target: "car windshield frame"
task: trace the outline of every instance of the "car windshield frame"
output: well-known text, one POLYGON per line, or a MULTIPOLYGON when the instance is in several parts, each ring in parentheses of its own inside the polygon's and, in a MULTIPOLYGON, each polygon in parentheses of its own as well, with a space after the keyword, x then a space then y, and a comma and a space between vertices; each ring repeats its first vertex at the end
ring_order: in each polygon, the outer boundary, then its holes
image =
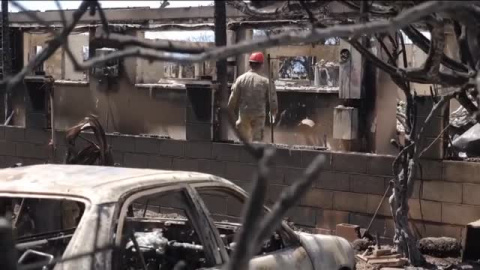
MULTIPOLYGON (((229 193, 233 196, 241 196, 237 199, 243 200, 243 203, 246 204, 248 199, 249 194, 245 191, 239 187, 235 185, 230 185, 222 183, 193 183, 189 185, 198 193, 198 189, 206 188, 217 189, 229 193)), ((281 228, 287 235, 291 244, 300 245, 300 239, 291 227, 287 225, 286 221, 281 221, 281 228)), ((271 212, 271 209, 265 205, 263 205, 263 209, 267 212, 271 212)), ((208 211, 208 209, 205 210, 208 211)))
MULTIPOLYGON (((0 192, 0 199, 16 198, 17 199, 40 199, 56 201, 66 201, 82 203, 84 207, 83 212, 78 221, 78 225, 74 227, 66 229, 58 230, 45 231, 29 235, 22 236, 18 237, 15 241, 15 246, 17 251, 23 250, 28 251, 29 249, 27 243, 33 241, 40 238, 44 236, 48 239, 48 235, 55 234, 62 234, 64 238, 68 238, 73 239, 78 232, 77 228, 80 226, 77 226, 83 222, 86 215, 92 206, 91 201, 87 198, 82 197, 78 196, 73 196, 58 194, 32 193, 12 192, 0 192)), ((56 258, 59 258, 63 257, 71 244, 70 241, 61 255, 56 258)))

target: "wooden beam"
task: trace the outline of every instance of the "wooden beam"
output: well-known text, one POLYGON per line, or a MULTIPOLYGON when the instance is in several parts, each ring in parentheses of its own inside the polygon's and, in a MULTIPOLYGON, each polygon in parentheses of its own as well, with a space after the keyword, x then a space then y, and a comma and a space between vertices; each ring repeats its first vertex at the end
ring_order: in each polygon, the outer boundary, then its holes
MULTIPOLYGON (((210 6, 202 6, 200 7, 168 8, 157 9, 143 8, 126 8, 104 9, 107 20, 111 23, 152 23, 157 22, 179 23, 182 21, 192 23, 199 19, 214 19, 214 7, 210 6)), ((60 11, 56 10, 42 12, 38 11, 32 11, 40 18, 46 22, 52 24, 57 23, 61 23, 60 11)), ((10 13, 10 22, 16 24, 23 24, 36 23, 32 19, 23 12, 10 13)), ((101 22, 98 12, 93 16, 88 13, 83 16, 80 20, 80 24, 90 24, 101 23, 101 22)), ((226 8, 227 18, 242 18, 246 16, 236 9, 230 8, 226 8)), ((64 10, 67 21, 70 20, 75 10, 64 10)))

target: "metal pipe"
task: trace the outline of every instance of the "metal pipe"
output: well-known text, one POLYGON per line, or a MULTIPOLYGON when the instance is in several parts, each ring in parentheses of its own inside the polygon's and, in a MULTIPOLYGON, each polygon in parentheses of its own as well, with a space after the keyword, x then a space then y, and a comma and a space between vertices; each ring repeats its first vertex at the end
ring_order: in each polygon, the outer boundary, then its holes
POLYGON ((42 239, 28 242, 16 244, 16 249, 19 250, 23 250, 37 246, 45 245, 49 243, 50 242, 59 240, 63 239, 67 239, 73 237, 73 234, 67 234, 69 235, 64 235, 56 237, 46 239, 42 239))
POLYGON ((48 269, 47 266, 48 265, 54 260, 54 256, 50 254, 33 250, 28 250, 19 258, 18 263, 18 264, 22 264, 26 257, 27 259, 28 255, 33 254, 44 257, 46 257, 48 261, 44 264, 46 265, 42 267, 42 270, 44 270, 48 269))
MULTIPOLYGON (((271 106, 271 97, 270 93, 272 85, 272 80, 271 63, 271 59, 270 54, 267 54, 267 69, 269 84, 268 90, 269 104, 270 108, 271 106)), ((271 140, 272 145, 274 142, 274 123, 273 116, 271 113, 271 107, 270 109, 269 118, 270 118, 270 122, 271 140)))
POLYGON ((56 152, 56 143, 55 124, 55 119, 54 92, 54 83, 52 83, 51 86, 49 93, 50 101, 50 111, 51 131, 51 138, 52 162, 53 163, 55 162, 56 152))
POLYGON ((366 234, 370 229, 379 211, 382 204, 386 197, 392 186, 391 181, 388 186, 383 195, 383 196, 376 209, 368 226, 364 234, 366 234))
POLYGON ((13 117, 15 111, 12 111, 4 123, 4 125, 8 125, 13 117))

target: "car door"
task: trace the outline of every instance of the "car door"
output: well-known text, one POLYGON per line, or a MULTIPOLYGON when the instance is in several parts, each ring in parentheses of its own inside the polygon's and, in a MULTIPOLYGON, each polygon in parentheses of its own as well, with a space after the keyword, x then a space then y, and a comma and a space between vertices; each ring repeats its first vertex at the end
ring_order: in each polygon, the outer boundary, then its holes
POLYGON ((145 265, 149 269, 171 269, 178 263, 182 261, 187 264, 186 269, 208 268, 223 263, 224 258, 219 249, 217 236, 213 230, 208 227, 210 223, 191 188, 185 184, 178 184, 171 186, 151 189, 140 191, 128 196, 121 205, 116 233, 115 244, 120 247, 114 258, 114 269, 143 269, 145 265))
MULTIPOLYGON (((236 186, 232 186, 215 183, 207 184, 192 184, 192 186, 198 194, 198 197, 202 199, 201 205, 206 208, 205 211, 210 217, 210 221, 214 223, 211 226, 215 228, 221 237, 223 245, 229 254, 232 250, 232 244, 235 227, 241 225, 241 214, 246 202, 247 196, 245 192, 236 186)), ((313 269, 312 263, 306 251, 301 245, 297 236, 287 225, 283 223, 280 229, 261 247, 261 251, 250 261, 250 269, 313 269)))

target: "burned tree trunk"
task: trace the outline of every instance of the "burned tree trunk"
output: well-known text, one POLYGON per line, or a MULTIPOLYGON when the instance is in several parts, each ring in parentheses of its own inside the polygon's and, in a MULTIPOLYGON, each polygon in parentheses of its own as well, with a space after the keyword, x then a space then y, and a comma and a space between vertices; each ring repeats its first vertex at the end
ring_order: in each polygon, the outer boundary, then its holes
MULTIPOLYGON (((446 102, 450 100, 451 96, 442 97, 434 106, 420 129, 417 129, 417 117, 415 99, 410 90, 409 83, 405 82, 406 87, 403 89, 407 100, 407 122, 409 133, 406 140, 406 144, 398 156, 393 165, 393 171, 395 176, 393 193, 390 199, 390 203, 395 224, 395 236, 394 240, 398 248, 410 261, 414 266, 423 265, 425 261, 417 246, 417 240, 409 227, 408 216, 409 207, 408 200, 411 196, 413 192, 414 180, 418 165, 417 163, 423 152, 424 146, 424 132, 436 111, 442 109, 446 102)), ((430 29, 431 36, 430 46, 427 59, 421 68, 412 70, 412 74, 416 72, 421 76, 426 76, 439 79, 440 75, 440 67, 443 57, 445 45, 445 32, 443 20, 437 19, 428 19, 427 24, 430 29)), ((402 35, 400 35, 402 49, 405 53, 405 46, 402 35)), ((405 64, 406 62, 406 53, 403 58, 405 64)))
MULTIPOLYGON (((394 176, 392 194, 389 199, 392 215, 395 225, 394 243, 399 251, 409 260, 411 264, 417 266, 422 265, 426 262, 417 247, 417 239, 410 229, 408 217, 409 208, 408 201, 413 192, 413 184, 416 167, 415 152, 416 148, 414 144, 415 143, 416 119, 416 112, 415 99, 412 94, 409 82, 398 83, 404 93, 406 98, 406 131, 409 135, 405 142, 404 148, 399 153, 393 164, 393 170, 394 176)), ((402 51, 404 69, 407 68, 407 59, 405 43, 401 32, 397 37, 401 47, 395 46, 402 51)), ((400 82, 400 79, 394 80, 400 82)))
POLYGON ((425 260, 417 245, 417 239, 409 227, 408 214, 409 209, 408 202, 413 193, 414 180, 420 158, 427 149, 423 146, 424 142, 424 132, 436 112, 442 109, 447 102, 449 102, 452 96, 442 97, 433 107, 417 134, 416 130, 416 112, 415 99, 411 96, 407 98, 407 122, 413 124, 406 124, 410 131, 404 147, 395 160, 393 164, 394 177, 393 182, 393 191, 389 200, 393 218, 395 223, 395 232, 394 241, 399 251, 407 257, 412 265, 419 266, 424 264, 425 260))
POLYGON ((416 166, 415 162, 413 158, 414 153, 411 149, 414 144, 410 144, 397 158, 394 165, 396 171, 395 174, 392 194, 389 200, 392 214, 395 225, 395 230, 394 243, 397 247, 398 251, 408 258, 411 264, 417 266, 424 264, 425 260, 417 247, 417 240, 415 236, 412 232, 409 226, 408 213, 409 211, 408 200, 411 196, 413 189, 413 177, 416 166))

